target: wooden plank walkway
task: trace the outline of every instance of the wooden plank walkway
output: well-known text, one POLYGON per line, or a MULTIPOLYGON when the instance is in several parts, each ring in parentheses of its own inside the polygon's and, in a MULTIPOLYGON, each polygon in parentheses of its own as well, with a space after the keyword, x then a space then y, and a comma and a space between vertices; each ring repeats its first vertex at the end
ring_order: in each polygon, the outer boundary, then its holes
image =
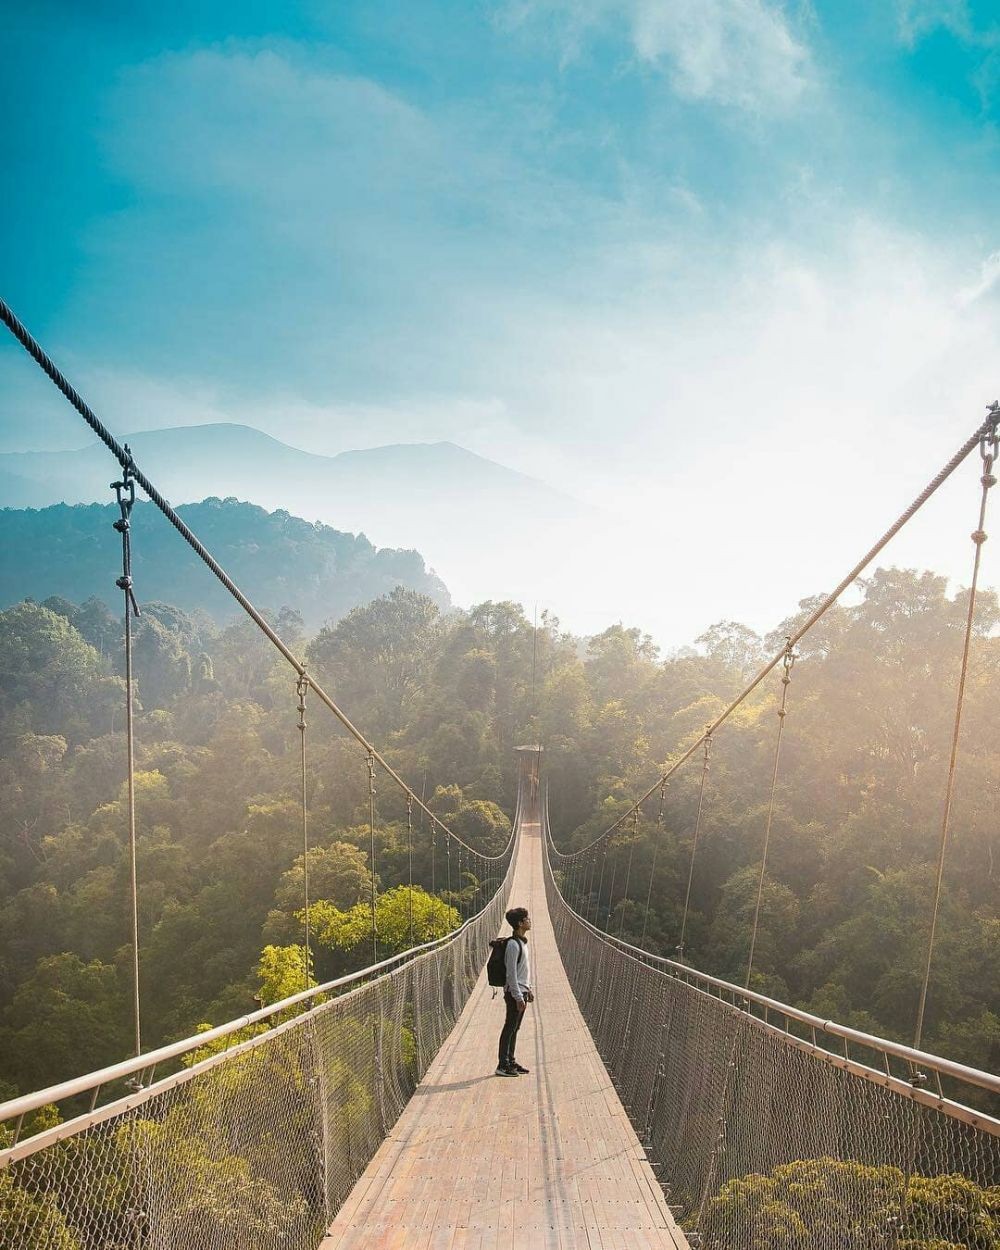
POLYGON ((533 925, 529 939, 536 1001, 528 1006, 517 1044, 517 1057, 532 1073, 515 1079, 494 1076, 503 1010, 502 997, 492 999, 484 971, 463 1012, 400 1119, 355 1186, 321 1244, 320 1250, 633 1250, 686 1247, 577 1006, 559 956, 545 898, 539 825, 523 823, 510 906, 527 905, 533 925))

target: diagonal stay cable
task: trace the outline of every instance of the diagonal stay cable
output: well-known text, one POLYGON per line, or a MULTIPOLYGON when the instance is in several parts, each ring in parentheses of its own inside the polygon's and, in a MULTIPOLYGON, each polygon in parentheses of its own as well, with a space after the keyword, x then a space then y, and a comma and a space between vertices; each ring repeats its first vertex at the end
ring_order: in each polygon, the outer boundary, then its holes
POLYGON ((510 843, 497 855, 486 855, 470 846, 449 829, 424 803, 360 731, 338 705, 306 671, 306 666, 290 649, 144 473, 135 464, 131 454, 114 436, 76 390, 3 299, 0 299, 0 319, 27 352, 115 457, 141 487, 149 498, 289 663, 366 752, 370 753, 405 794, 411 797, 432 822, 457 842, 485 860, 499 861, 507 854, 510 843))
POLYGON ((582 854, 614 833, 626 819, 665 783, 740 706, 771 672, 783 661, 787 647, 794 647, 820 620, 850 586, 974 450, 993 437, 1000 426, 1000 400, 988 406, 988 416, 909 506, 845 576, 833 591, 823 599, 806 620, 788 639, 786 645, 769 661, 760 670, 728 706, 683 753, 611 826, 585 846, 568 853, 560 852, 553 842, 552 849, 559 858, 571 858, 582 854))

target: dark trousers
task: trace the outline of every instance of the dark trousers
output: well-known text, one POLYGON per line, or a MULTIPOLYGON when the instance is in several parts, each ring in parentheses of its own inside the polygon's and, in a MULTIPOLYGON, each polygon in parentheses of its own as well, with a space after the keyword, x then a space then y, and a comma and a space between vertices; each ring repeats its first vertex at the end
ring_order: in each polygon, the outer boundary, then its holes
POLYGON ((502 1067, 507 1067, 514 1063, 516 1038, 524 1013, 518 1006, 517 1000, 505 988, 504 995, 506 1013, 503 1028, 500 1035, 498 1064, 502 1067))

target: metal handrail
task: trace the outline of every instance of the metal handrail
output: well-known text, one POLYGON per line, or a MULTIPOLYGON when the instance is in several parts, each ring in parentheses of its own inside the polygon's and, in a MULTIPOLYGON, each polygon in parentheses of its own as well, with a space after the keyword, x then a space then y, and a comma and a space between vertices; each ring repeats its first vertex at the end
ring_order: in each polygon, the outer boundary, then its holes
MULTIPOLYGON (((482 908, 449 934, 412 948, 365 968, 295 994, 285 999, 214 1028, 85 1075, 65 1081, 30 1094, 20 1096, 0 1104, 0 1123, 19 1119, 43 1106, 57 1103, 134 1075, 149 1072, 161 1065, 320 996, 352 986, 365 979, 384 974, 395 966, 453 941, 489 907, 496 892, 482 908)), ((505 851, 511 849, 517 832, 518 810, 505 851)), ((507 879, 506 874, 497 892, 503 889, 507 879)))
MULTIPOLYGON (((775 1011, 814 1030, 904 1061, 916 1070, 926 1068, 945 1076, 1000 1094, 1000 1075, 990 1073, 839 1024, 692 968, 675 960, 652 954, 598 928, 572 908, 563 896, 553 873, 552 880, 560 899, 577 921, 601 940, 627 952, 633 957, 666 970, 667 974, 714 989, 730 997, 758 1005, 768 1011, 775 1011)), ((551 836, 547 819, 547 795, 544 805, 546 862, 551 836)))

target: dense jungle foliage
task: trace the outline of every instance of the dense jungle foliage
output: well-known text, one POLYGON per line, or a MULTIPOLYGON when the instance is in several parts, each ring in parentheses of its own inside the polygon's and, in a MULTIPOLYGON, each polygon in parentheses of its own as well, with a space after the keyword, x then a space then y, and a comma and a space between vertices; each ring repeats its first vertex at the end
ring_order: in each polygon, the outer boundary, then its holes
MULTIPOLYGON (((362 534, 348 533, 232 498, 212 498, 179 506, 178 513, 209 547, 243 591, 258 603, 293 605, 311 630, 401 585, 428 595, 441 608, 451 604, 447 589, 416 551, 376 547, 362 534)), ((120 514, 115 504, 59 504, 38 509, 0 508, 0 606, 8 607, 30 596, 40 600, 55 594, 77 602, 93 595, 117 611, 119 598, 113 568, 118 540, 111 527, 120 514)), ((234 603, 225 588, 205 577, 199 557, 178 540, 175 531, 155 506, 139 499, 134 506, 132 563, 137 592, 145 601, 163 601, 196 615, 207 614, 220 625, 230 621, 234 603)))
MULTIPOLYGON (((777 996, 848 1024, 909 1040, 924 956, 966 599, 935 575, 879 570, 805 639, 792 675, 754 983, 777 996)), ((310 670, 457 832, 488 852, 504 846, 514 799, 516 745, 536 739, 545 745, 554 836, 564 850, 584 845, 609 825, 727 702, 765 655, 779 650, 793 620, 764 640, 738 623, 720 622, 689 649, 664 657, 641 631, 616 625, 588 640, 573 639, 546 616, 536 635, 519 605, 494 602, 447 614, 419 592, 397 588, 306 639, 298 613, 286 608, 275 619, 286 640, 307 652, 310 670)), ((247 621, 222 627, 170 605, 144 602, 136 637, 140 916, 145 1044, 151 1046, 276 1000, 301 983, 301 836, 295 676, 247 621)), ((0 1066, 4 1094, 31 1089, 122 1058, 130 1049, 130 949, 119 621, 98 600, 23 602, 0 613, 0 1066)), ((925 1041, 927 1047, 980 1067, 996 1067, 1000 1053, 998 790, 1000 782, 1000 611, 988 594, 979 609, 925 1041)), ((701 969, 740 980, 745 967, 777 721, 777 675, 716 736, 694 877, 685 956, 701 969)), ((366 757, 321 707, 309 706, 310 874, 317 932, 315 977, 321 981, 369 961, 363 926, 350 918, 369 893, 366 757)), ((673 953, 680 926, 700 772, 696 757, 668 788, 660 824, 654 794, 639 825, 630 889, 591 900, 601 922, 638 938, 654 844, 659 845, 647 939, 658 952, 673 953)), ((417 822, 414 858, 425 935, 446 931, 482 897, 472 873, 445 884, 441 845, 417 822)), ((406 901, 405 808, 384 778, 378 786, 377 875, 387 934, 406 901)), ((630 824, 615 840, 608 861, 629 854, 630 824)), ((394 942, 407 944, 398 915, 394 942)))

